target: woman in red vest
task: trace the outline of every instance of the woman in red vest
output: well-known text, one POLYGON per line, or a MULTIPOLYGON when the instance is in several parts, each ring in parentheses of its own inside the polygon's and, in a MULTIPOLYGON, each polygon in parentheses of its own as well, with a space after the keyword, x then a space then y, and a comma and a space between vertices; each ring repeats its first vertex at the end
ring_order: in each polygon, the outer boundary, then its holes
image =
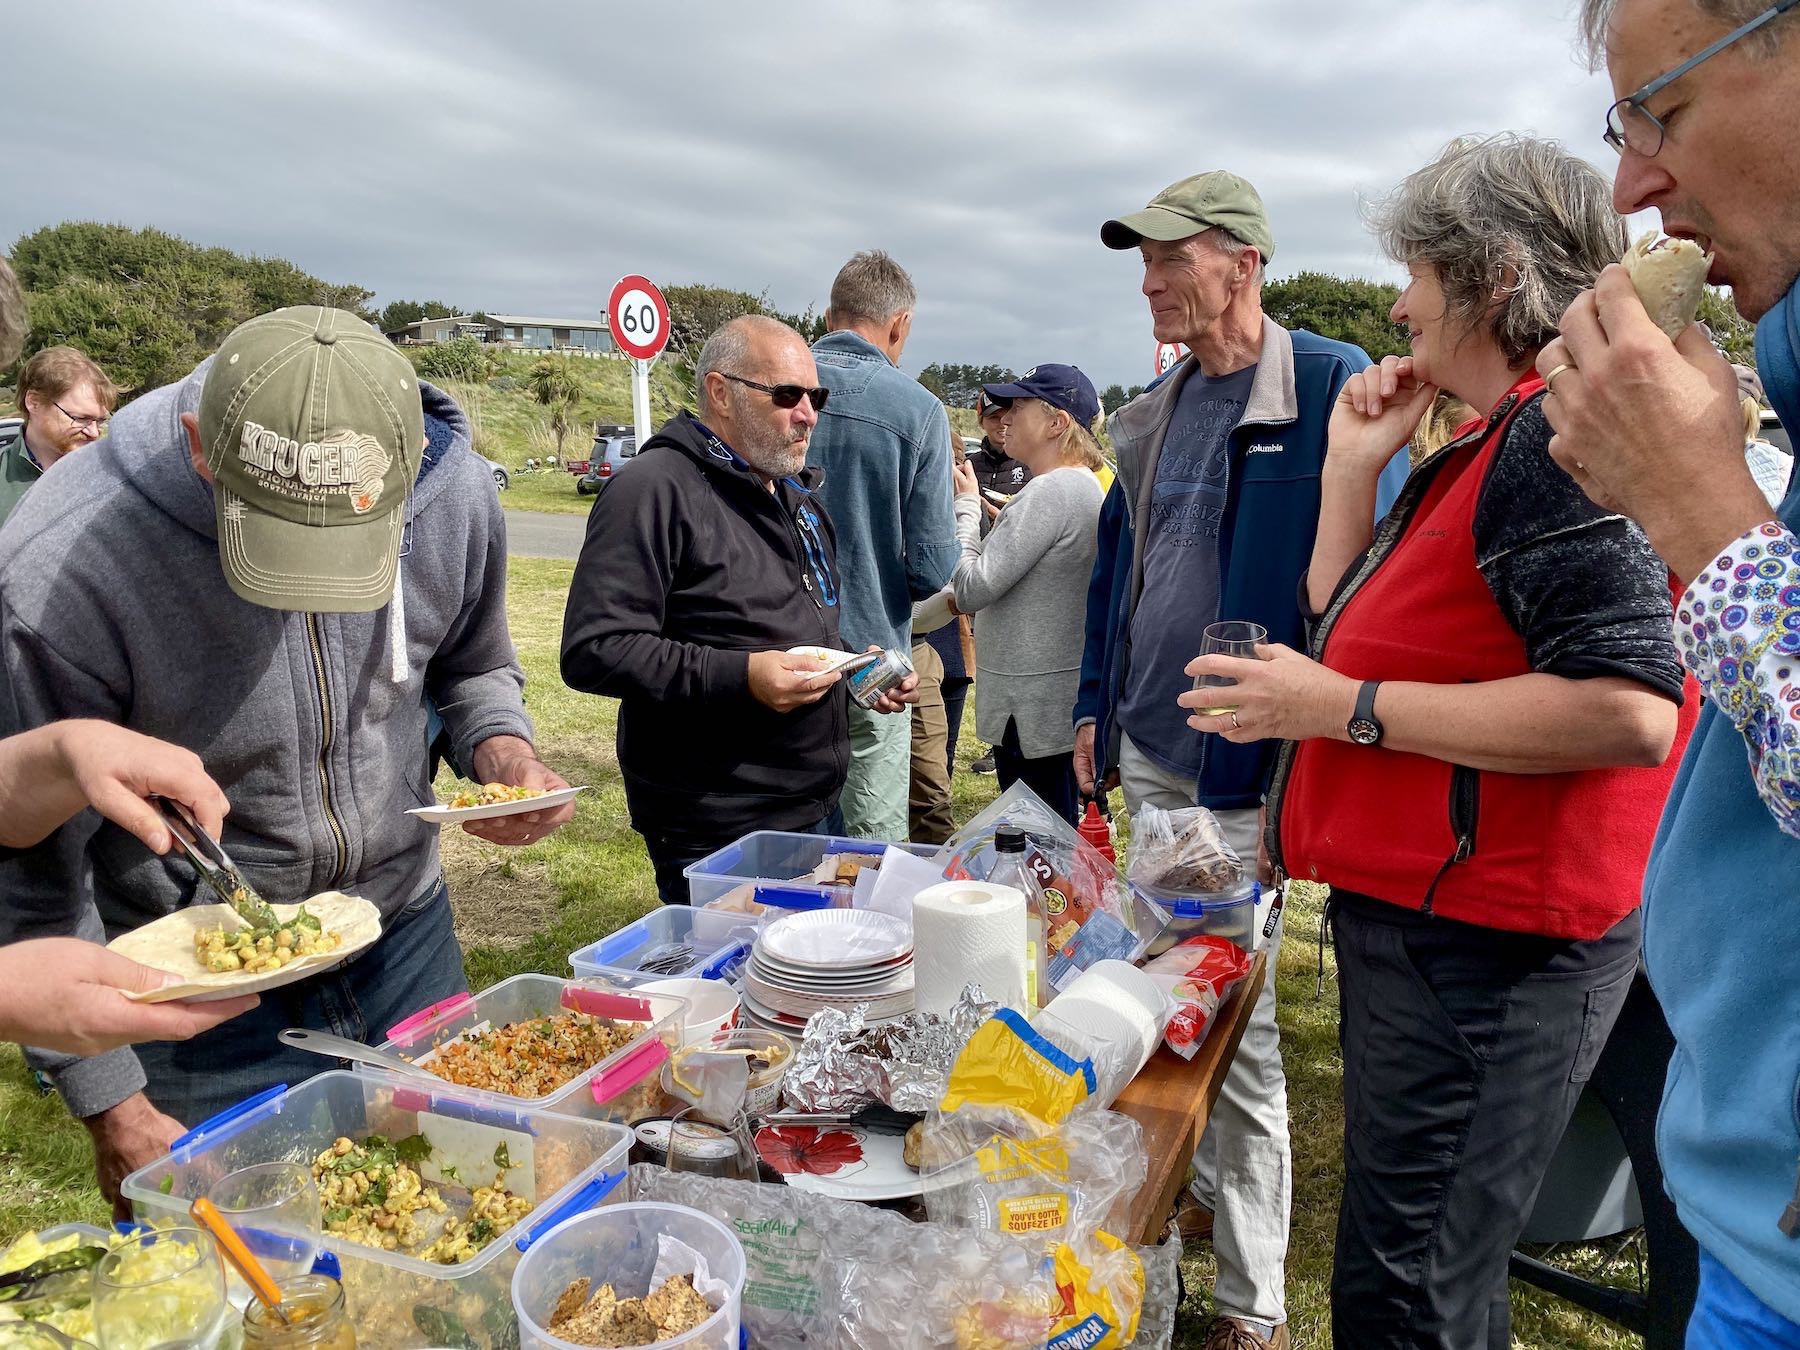
POLYGON ((1261 661, 1199 658, 1188 672, 1237 677, 1234 712, 1190 722, 1232 740, 1285 739, 1267 804, 1271 855, 1288 876, 1329 883, 1340 992, 1346 1163, 1332 1291, 1337 1346, 1509 1347, 1507 1263, 1557 1143, 1632 981, 1640 942, 1639 885, 1670 776, 1682 694, 1666 571, 1635 524, 1597 508, 1548 456, 1547 388, 1532 364, 1568 304, 1626 244, 1604 177, 1552 143, 1508 135, 1454 144, 1377 208, 1374 224, 1385 248, 1411 275, 1391 315, 1408 330, 1413 351, 1351 379, 1331 418, 1319 532, 1301 600, 1314 616, 1311 657, 1274 645, 1261 661), (1443 390, 1481 414, 1415 470, 1390 514, 1371 532, 1376 475, 1443 390))

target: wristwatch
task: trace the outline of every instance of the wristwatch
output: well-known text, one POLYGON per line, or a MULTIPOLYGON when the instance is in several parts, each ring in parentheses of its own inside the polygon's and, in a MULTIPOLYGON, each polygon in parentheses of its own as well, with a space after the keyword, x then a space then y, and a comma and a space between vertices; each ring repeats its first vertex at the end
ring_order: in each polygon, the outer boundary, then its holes
POLYGON ((1346 726, 1348 738, 1357 745, 1368 746, 1379 745, 1386 730, 1374 713, 1375 696, 1381 681, 1365 681, 1360 687, 1352 716, 1346 726))

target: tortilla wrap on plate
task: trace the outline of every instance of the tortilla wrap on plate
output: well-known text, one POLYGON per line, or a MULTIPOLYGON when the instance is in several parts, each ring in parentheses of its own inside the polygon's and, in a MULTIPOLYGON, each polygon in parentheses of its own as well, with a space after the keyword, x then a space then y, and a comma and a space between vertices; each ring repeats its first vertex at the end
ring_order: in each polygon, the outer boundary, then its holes
POLYGON ((1695 320, 1713 257, 1690 240, 1658 237, 1653 231, 1635 240, 1621 260, 1648 315, 1671 340, 1677 339, 1682 331, 1695 320))
MULTIPOLYGON (((302 957, 276 970, 254 974, 238 971, 215 973, 204 970, 195 954, 195 933, 222 926, 232 931, 246 926, 233 909, 224 905, 192 905, 124 934, 107 944, 109 949, 143 964, 181 976, 183 983, 143 993, 126 995, 138 1002, 158 1002, 185 999, 201 1001, 231 997, 286 985, 339 963, 371 945, 382 933, 379 912, 370 901, 330 891, 309 898, 304 905, 326 931, 342 935, 342 944, 330 951, 302 957)), ((278 903, 272 907, 284 921, 293 917, 301 906, 278 903)))

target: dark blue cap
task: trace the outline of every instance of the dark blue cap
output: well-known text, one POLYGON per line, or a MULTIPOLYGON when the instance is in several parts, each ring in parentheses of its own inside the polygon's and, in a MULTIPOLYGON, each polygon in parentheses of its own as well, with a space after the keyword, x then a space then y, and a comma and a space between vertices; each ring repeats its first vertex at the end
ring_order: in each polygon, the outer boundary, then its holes
POLYGON ((983 391, 991 399, 1004 404, 1021 397, 1038 399, 1070 414, 1085 428, 1092 429, 1093 421, 1100 411, 1100 403, 1092 382, 1077 367, 1057 364, 1043 364, 1034 367, 1011 383, 983 385, 983 391))

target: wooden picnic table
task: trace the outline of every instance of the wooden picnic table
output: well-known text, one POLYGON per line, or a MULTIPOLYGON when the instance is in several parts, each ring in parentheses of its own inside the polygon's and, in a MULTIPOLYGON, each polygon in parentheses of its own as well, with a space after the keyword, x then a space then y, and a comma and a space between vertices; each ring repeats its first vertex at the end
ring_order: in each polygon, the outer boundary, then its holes
POLYGON ((1185 1060, 1162 1045, 1120 1096, 1112 1108, 1137 1120, 1142 1127, 1148 1162, 1147 1179, 1131 1207, 1128 1230, 1142 1246, 1160 1243, 1197 1146, 1266 977, 1267 949, 1256 954, 1249 972, 1216 1011, 1212 1028, 1193 1059, 1185 1060))

